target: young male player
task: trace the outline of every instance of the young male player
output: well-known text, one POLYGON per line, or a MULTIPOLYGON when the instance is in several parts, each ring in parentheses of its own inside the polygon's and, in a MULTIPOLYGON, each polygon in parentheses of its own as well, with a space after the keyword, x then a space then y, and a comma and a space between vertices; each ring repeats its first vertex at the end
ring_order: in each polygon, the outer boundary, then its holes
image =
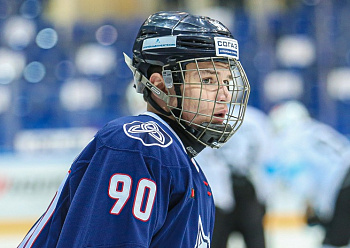
POLYGON ((214 206, 210 188, 204 175, 193 158, 206 146, 218 148, 230 138, 242 123, 249 93, 249 84, 238 58, 238 44, 226 27, 217 21, 206 17, 196 16, 183 12, 160 12, 150 16, 142 25, 134 43, 132 60, 126 56, 126 61, 133 73, 137 92, 142 93, 148 105, 147 112, 141 115, 125 117, 114 120, 101 129, 73 163, 66 178, 63 182, 48 209, 32 228, 18 247, 71 247, 122 248, 149 247, 210 247, 214 220, 214 206))

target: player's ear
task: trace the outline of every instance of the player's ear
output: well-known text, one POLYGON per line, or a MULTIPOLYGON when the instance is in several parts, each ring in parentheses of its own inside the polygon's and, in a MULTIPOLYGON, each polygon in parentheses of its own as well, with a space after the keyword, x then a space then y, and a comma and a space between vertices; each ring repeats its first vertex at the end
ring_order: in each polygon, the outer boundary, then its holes
POLYGON ((163 91, 163 92, 167 92, 166 89, 163 77, 162 76, 160 73, 152 73, 152 75, 150 77, 149 81, 159 89, 163 91))

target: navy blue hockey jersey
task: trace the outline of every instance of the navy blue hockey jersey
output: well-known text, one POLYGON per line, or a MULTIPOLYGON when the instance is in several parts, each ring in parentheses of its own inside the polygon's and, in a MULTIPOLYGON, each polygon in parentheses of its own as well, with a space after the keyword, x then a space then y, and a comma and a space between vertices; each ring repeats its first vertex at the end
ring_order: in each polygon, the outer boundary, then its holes
POLYGON ((48 248, 58 247, 63 248, 87 247, 92 248, 114 248, 179 247, 202 248, 209 247, 214 223, 214 206, 210 188, 203 173, 194 160, 189 158, 179 138, 165 122, 155 114, 148 112, 143 115, 119 118, 109 123, 97 133, 95 137, 75 160, 47 210, 27 234, 19 247, 48 248))

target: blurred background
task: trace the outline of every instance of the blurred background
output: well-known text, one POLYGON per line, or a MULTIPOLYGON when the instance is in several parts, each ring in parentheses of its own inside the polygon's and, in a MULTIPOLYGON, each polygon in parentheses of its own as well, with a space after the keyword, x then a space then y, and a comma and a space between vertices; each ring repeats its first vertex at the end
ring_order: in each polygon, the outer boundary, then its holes
MULTIPOLYGON (((131 56, 133 41, 142 22, 152 13, 162 10, 183 10, 196 14, 207 15, 223 22, 232 31, 240 46, 240 59, 248 76, 252 89, 249 104, 267 113, 277 104, 286 100, 297 100, 305 104, 312 117, 331 126, 345 136, 350 138, 350 0, 308 0, 159 0, 0 0, 0 247, 15 247, 34 222, 43 212, 76 155, 105 123, 117 117, 137 112, 143 107, 131 87, 132 75, 123 60, 123 52, 131 56)), ((271 228, 268 241, 271 248, 277 242, 288 239, 283 230, 289 225, 300 228, 300 218, 271 228), (276 228, 283 234, 275 237, 276 228)), ((310 240, 303 230, 298 229, 294 241, 301 237, 303 245, 294 247, 309 247, 318 242, 318 238, 310 240)), ((286 203, 290 208, 298 203, 296 199, 286 203)), ((289 247, 287 241, 281 248, 289 247)))

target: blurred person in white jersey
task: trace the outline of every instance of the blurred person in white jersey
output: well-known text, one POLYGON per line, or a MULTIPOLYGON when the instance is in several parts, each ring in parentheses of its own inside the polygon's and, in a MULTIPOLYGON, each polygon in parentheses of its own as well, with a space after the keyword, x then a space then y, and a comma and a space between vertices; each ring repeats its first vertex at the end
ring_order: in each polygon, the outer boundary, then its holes
POLYGON ((196 159, 201 165, 207 176, 208 180, 211 185, 216 209, 214 231, 212 243, 212 248, 225 248, 228 244, 229 236, 234 232, 241 233, 247 248, 262 248, 266 247, 264 233, 263 222, 266 206, 266 202, 271 191, 270 185, 264 171, 264 164, 269 157, 271 149, 271 125, 268 117, 263 111, 251 106, 247 106, 244 124, 225 146, 218 150, 206 149, 199 154, 196 159))
POLYGON ((349 171, 350 159, 350 142, 346 137, 331 127, 312 118, 304 105, 297 101, 289 101, 276 106, 270 111, 270 116, 275 128, 275 154, 273 162, 278 168, 285 183, 289 187, 296 193, 302 196, 305 201, 307 219, 309 224, 320 224, 324 227, 325 235, 322 248, 341 247, 349 244, 350 232, 350 175, 349 171))

